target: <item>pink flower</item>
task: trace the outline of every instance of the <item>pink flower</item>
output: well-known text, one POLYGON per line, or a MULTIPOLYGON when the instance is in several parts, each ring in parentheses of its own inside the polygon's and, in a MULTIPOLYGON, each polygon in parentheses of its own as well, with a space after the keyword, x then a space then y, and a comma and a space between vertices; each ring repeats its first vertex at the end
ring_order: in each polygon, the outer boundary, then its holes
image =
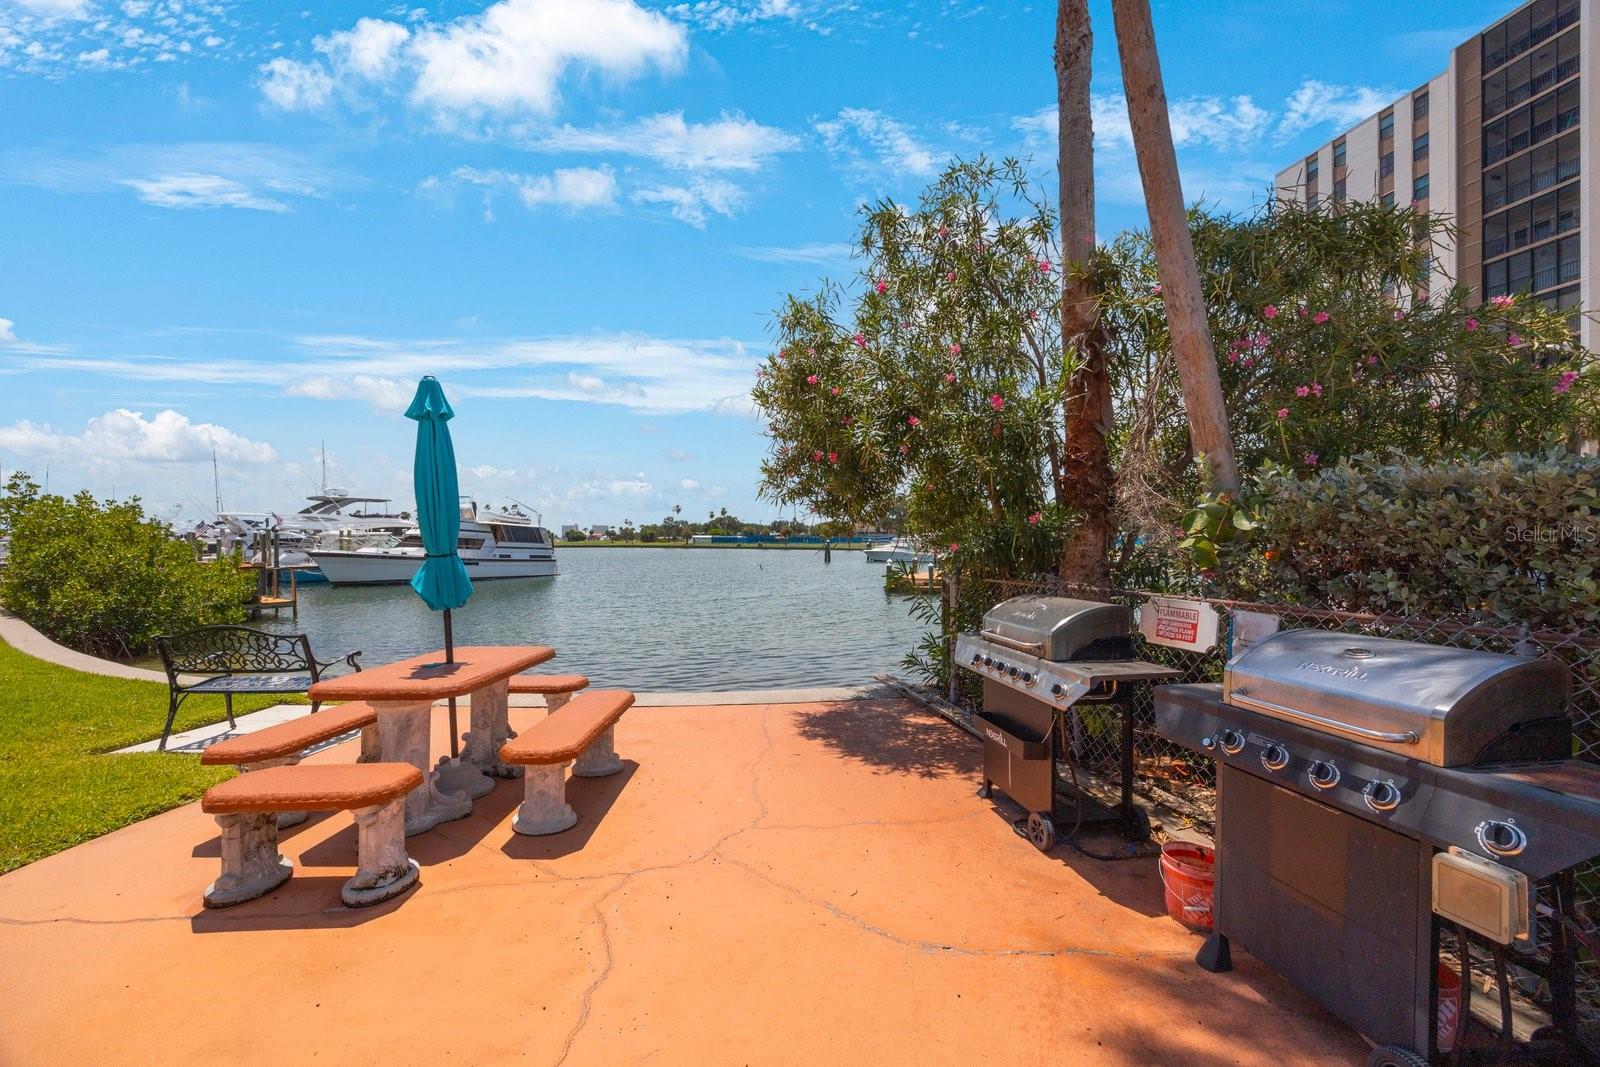
POLYGON ((1470 317, 1465 320, 1465 329, 1470 332, 1478 329, 1479 323, 1477 319, 1470 317))
POLYGON ((946 277, 947 281, 954 282, 956 279, 956 272, 952 270, 946 272, 946 277))
POLYGON ((953 553, 959 551, 959 544, 956 542, 951 542, 948 547, 948 550, 953 553))
POLYGON ((780 350, 777 355, 778 359, 782 360, 787 358, 787 354, 785 350, 780 350))
POLYGON ((1318 311, 1313 317, 1313 322, 1316 324, 1321 324, 1327 322, 1331 317, 1326 311, 1318 311))
POLYGON ((808 347, 806 350, 808 355, 815 355, 815 349, 812 347, 808 347))
POLYGON ((1274 305, 1269 304, 1263 308, 1263 316, 1269 320, 1275 319, 1278 314, 1278 308, 1274 305))
POLYGON ((1228 363, 1235 363, 1239 361, 1239 355, 1237 351, 1230 351, 1227 357, 1228 363))
POLYGON ((1299 317, 1303 318, 1307 316, 1307 309, 1303 306, 1297 307, 1297 313, 1299 317))
POLYGON ((1394 321, 1402 321, 1405 317, 1405 313, 1403 309, 1396 309, 1393 314, 1394 321))
POLYGON ((1049 273, 1052 268, 1051 263, 1047 260, 1042 260, 1039 264, 1039 269, 1044 273, 1049 273))
POLYGON ((1246 356, 1242 361, 1242 365, 1246 367, 1250 367, 1254 365, 1255 361, 1255 357, 1251 356, 1246 356))
POLYGON ((1027 522, 1031 525, 1037 525, 1042 519, 1042 512, 1037 511, 1027 516, 1027 522))
POLYGON ((900 446, 900 451, 902 455, 908 455, 910 450, 910 446, 906 443, 902 443, 900 446))
POLYGON ((847 415, 841 418, 842 425, 848 426, 852 425, 854 421, 853 416, 847 415))
POLYGON ((1378 358, 1375 354, 1367 356, 1366 360, 1367 366, 1376 365, 1378 362, 1378 358))
POLYGON ((1311 391, 1309 386, 1303 385, 1296 387, 1295 392, 1297 397, 1304 398, 1308 396, 1311 391))
POLYGON ((1029 310, 1029 316, 1030 320, 1038 321, 1039 316, 1039 312, 1036 310, 1029 310))
POLYGON ((880 294, 886 293, 888 288, 887 283, 881 280, 876 283, 876 291, 880 294))
POLYGON ((908 417, 907 422, 908 425, 913 428, 920 426, 921 421, 919 417, 913 415, 908 417))
POLYGON ((940 238, 948 237, 949 232, 946 226, 941 225, 938 232, 940 238))
POLYGON ((1318 453, 1309 451, 1305 453, 1303 458, 1306 465, 1311 466, 1316 466, 1319 461, 1318 453))
POLYGON ((956 379, 956 375, 953 373, 946 373, 943 380, 948 384, 953 383, 956 379))
POLYGON ((840 396, 840 391, 839 387, 835 386, 830 388, 831 395, 836 396, 840 396))
POLYGON ((1436 398, 1431 398, 1428 402, 1428 407, 1435 410, 1440 407, 1440 401, 1436 398))
POLYGON ((954 356, 961 354, 962 349, 960 343, 950 343, 949 348, 950 354, 954 356))
POLYGON ((866 346, 866 341, 863 334, 857 333, 853 337, 853 342, 856 346, 864 349, 866 346))
POLYGON ((814 374, 812 375, 808 375, 806 381, 808 385, 812 385, 814 386, 818 384, 818 376, 814 374))
POLYGON ((1276 413, 1276 417, 1280 420, 1286 419, 1289 414, 1289 408, 1279 408, 1276 413))
POLYGON ((1579 376, 1576 371, 1567 371, 1562 374, 1557 382, 1553 387, 1554 392, 1561 394, 1567 393, 1577 380, 1579 376))
POLYGON ((1522 344, 1523 340, 1518 333, 1512 333, 1507 337, 1508 344, 1514 347, 1522 344))
POLYGON ((838 453, 831 450, 828 454, 828 460, 830 464, 837 464, 838 460, 838 453))
POLYGON ((1313 382, 1310 386, 1311 393, 1320 398, 1323 390, 1320 383, 1313 382))
POLYGON ((1151 290, 1154 295, 1161 295, 1162 291, 1162 285, 1158 282, 1153 285, 1151 290))
POLYGON ((1514 297, 1507 295, 1499 295, 1491 297, 1489 303, 1498 308, 1510 308, 1515 302, 1514 297))
POLYGON ((1004 398, 999 394, 993 394, 989 399, 989 404, 994 411, 998 412, 1004 409, 1005 403, 1004 398))
POLYGON ((821 450, 814 450, 812 454, 813 461, 819 461, 823 458, 824 454, 821 450))

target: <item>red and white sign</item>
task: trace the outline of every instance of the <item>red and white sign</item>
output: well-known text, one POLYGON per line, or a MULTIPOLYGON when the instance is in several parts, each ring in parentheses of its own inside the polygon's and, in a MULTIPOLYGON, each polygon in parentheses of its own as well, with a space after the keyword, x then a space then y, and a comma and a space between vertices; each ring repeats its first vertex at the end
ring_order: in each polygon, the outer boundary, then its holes
POLYGON ((1147 640, 1155 644, 1201 652, 1209 650, 1217 644, 1221 618, 1215 610, 1206 602, 1153 597, 1141 607, 1139 623, 1141 632, 1147 640))

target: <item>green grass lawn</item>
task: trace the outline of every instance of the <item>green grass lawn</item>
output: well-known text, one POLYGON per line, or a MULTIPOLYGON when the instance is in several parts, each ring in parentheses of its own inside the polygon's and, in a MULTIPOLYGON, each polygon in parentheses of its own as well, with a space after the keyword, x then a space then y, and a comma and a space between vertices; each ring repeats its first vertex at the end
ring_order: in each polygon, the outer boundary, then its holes
MULTIPOLYGON (((230 767, 202 767, 196 755, 149 754, 107 755, 112 750, 159 737, 168 704, 165 683, 118 679, 77 672, 27 656, 0 641, 0 874, 149 816, 197 799, 207 787, 234 774, 230 767)), ((195 696, 184 701, 174 731, 220 721, 224 716, 222 697, 195 696)), ((235 715, 295 699, 267 696, 235 699, 235 715)))

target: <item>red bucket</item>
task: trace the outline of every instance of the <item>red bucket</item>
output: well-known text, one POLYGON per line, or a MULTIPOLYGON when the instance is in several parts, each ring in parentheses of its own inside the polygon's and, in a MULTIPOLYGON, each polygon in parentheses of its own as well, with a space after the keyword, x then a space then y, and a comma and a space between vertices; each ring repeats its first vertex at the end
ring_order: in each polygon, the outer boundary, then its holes
POLYGON ((1213 927, 1213 905, 1215 853, 1207 846, 1186 842, 1170 842, 1163 845, 1160 860, 1160 872, 1165 891, 1166 906, 1170 916, 1182 925, 1197 931, 1210 931, 1213 927))
POLYGON ((1444 1055, 1453 1052, 1456 1040, 1462 999, 1462 979, 1446 962, 1440 961, 1437 970, 1437 1043, 1439 1052, 1444 1055))

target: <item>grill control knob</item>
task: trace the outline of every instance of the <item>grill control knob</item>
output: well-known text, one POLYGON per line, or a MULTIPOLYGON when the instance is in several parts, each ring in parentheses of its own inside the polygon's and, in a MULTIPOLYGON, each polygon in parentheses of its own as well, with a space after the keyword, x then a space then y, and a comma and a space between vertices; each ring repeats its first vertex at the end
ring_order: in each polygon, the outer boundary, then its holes
POLYGON ((986 667, 990 666, 993 662, 991 657, 987 655, 982 655, 975 658, 975 662, 981 662, 982 665, 986 667))
POLYGON ((980 654, 975 654, 972 659, 972 664, 977 667, 983 663, 984 657, 980 654))
POLYGON ((1037 679, 1032 673, 1024 671, 1021 676, 1021 679, 1027 687, 1031 688, 1035 686, 1037 679))
POLYGON ((1527 835, 1518 827, 1508 821, 1488 820, 1478 825, 1476 832, 1478 842, 1487 851, 1497 856, 1505 857, 1519 855, 1527 845, 1527 835))
POLYGON ((1278 771, 1284 769, 1289 764, 1289 754, 1286 748, 1280 744, 1273 743, 1265 746, 1262 751, 1260 758, 1263 767, 1270 771, 1278 771))
POLYGON ((1401 798, 1400 790, 1391 783, 1374 781, 1368 784, 1363 791, 1365 803, 1372 811, 1381 813, 1391 811, 1397 806, 1401 798))
POLYGON ((1065 688, 1060 682, 1052 684, 1049 692, 1054 696, 1059 698, 1065 694, 1065 688))
POLYGON ((1239 731, 1231 729, 1224 729, 1218 736, 1218 742, 1223 752, 1233 756, 1243 750, 1245 743, 1245 738, 1239 731))
POLYGON ((1203 749, 1209 752, 1214 750, 1217 746, 1217 742, 1215 737, 1211 735, 1206 735, 1200 742, 1203 749))
POLYGON ((1340 773, 1338 769, 1331 761, 1323 760, 1317 760, 1312 763, 1308 769, 1308 779, 1313 786, 1320 790, 1330 789, 1337 784, 1340 778, 1340 773))
POLYGON ((1008 676, 1014 679, 1019 677, 1020 672, 1018 666, 1012 665, 1005 670, 1008 676))

